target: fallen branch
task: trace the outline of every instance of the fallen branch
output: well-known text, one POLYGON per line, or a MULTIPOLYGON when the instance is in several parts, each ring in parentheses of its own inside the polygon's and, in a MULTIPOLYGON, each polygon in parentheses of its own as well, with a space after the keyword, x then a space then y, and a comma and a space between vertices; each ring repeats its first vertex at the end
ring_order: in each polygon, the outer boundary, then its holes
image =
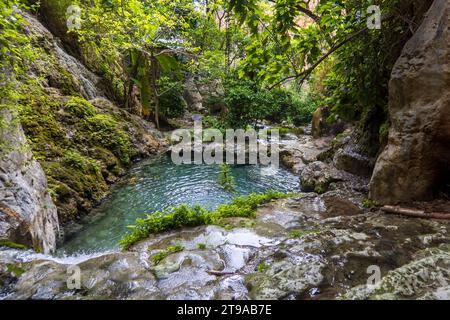
POLYGON ((386 205, 381 208, 381 210, 387 213, 398 214, 413 217, 433 219, 441 219, 450 220, 450 213, 427 212, 423 211, 425 210, 421 210, 399 207, 401 206, 390 206, 386 205))
POLYGON ((206 272, 212 275, 219 276, 229 275, 233 275, 235 273, 233 272, 218 271, 214 270, 207 270, 206 272))

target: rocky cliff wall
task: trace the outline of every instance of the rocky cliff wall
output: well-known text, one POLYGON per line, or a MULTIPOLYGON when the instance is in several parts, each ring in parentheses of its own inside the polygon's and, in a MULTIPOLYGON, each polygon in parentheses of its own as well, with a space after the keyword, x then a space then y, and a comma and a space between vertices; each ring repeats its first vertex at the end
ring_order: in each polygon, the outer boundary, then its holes
POLYGON ((406 45, 393 70, 389 86, 390 91, 389 102, 389 108, 391 125, 388 143, 377 161, 370 185, 370 197, 380 203, 396 203, 430 199, 440 191, 444 185, 449 183, 450 153, 450 2, 446 0, 435 0, 421 25, 415 34, 406 45))
POLYGON ((46 177, 39 163, 33 159, 23 131, 18 121, 9 110, 3 109, 0 116, 8 125, 0 130, 0 139, 5 146, 0 153, 0 240, 13 242, 29 246, 46 253, 54 251, 56 247, 56 240, 59 230, 57 210, 49 194, 46 177))

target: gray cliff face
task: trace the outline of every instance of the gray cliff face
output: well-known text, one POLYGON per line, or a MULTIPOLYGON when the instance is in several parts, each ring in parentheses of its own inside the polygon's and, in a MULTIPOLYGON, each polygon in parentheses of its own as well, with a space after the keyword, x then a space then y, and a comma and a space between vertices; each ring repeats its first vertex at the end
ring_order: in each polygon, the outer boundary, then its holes
POLYGON ((448 171, 450 160, 450 2, 446 0, 435 0, 420 27, 404 48, 402 53, 393 70, 390 83, 390 99, 389 106, 391 125, 388 144, 377 161, 370 185, 370 197, 380 203, 396 203, 430 199, 440 186, 448 184, 448 171))
POLYGON ((0 160, 0 239, 31 246, 46 253, 54 252, 56 245, 56 240, 59 230, 57 210, 47 190, 47 179, 39 163, 32 159, 32 155, 29 151, 24 132, 11 112, 7 110, 2 110, 0 115, 8 124, 6 128, 0 129, 0 139, 3 143, 0 160))

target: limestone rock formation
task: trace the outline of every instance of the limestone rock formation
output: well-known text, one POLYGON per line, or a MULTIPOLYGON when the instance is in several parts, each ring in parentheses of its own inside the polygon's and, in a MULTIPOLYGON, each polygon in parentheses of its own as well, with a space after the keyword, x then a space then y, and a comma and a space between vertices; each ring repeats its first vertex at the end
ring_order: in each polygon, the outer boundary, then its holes
POLYGON ((204 110, 203 103, 203 99, 197 86, 195 82, 194 78, 191 77, 186 80, 185 86, 185 90, 183 96, 186 102, 189 109, 193 111, 200 111, 204 110))
POLYGON ((389 86, 390 92, 389 108, 391 124, 388 144, 377 161, 370 185, 370 197, 380 203, 392 203, 407 202, 413 200, 425 200, 432 197, 435 192, 444 184, 448 184, 450 163, 450 2, 446 0, 435 0, 418 30, 406 45, 393 70, 389 86))
POLYGON ((332 165, 320 161, 316 161, 311 163, 305 167, 301 174, 301 180, 302 190, 306 192, 312 192, 323 193, 327 191, 330 184, 333 182, 341 181, 342 177, 339 171, 332 165))
POLYGON ((333 160, 334 164, 338 170, 342 170, 360 176, 370 176, 372 172, 373 168, 373 160, 360 152, 353 145, 349 145, 344 148, 338 149, 335 154, 333 160))
POLYGON ((59 230, 57 210, 48 192, 46 177, 39 163, 32 159, 32 154, 28 150, 25 136, 21 127, 8 110, 2 110, 1 117, 10 125, 0 130, 0 139, 3 143, 0 161, 0 240, 6 240, 34 247, 46 253, 52 252, 56 246, 56 240, 59 230))

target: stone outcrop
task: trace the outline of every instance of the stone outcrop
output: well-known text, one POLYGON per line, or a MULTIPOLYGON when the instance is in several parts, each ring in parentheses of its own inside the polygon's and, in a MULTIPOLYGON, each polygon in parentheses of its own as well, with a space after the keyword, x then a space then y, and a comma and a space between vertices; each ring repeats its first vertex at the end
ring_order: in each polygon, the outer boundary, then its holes
POLYGON ((29 139, 32 152, 39 161, 46 175, 54 202, 58 209, 59 223, 68 231, 67 225, 88 212, 106 196, 110 185, 120 177, 131 163, 166 150, 165 139, 153 124, 129 112, 106 98, 106 92, 112 91, 102 85, 104 79, 95 74, 83 63, 69 52, 55 35, 48 29, 33 15, 23 12, 26 23, 23 31, 31 37, 31 44, 40 54, 30 67, 30 74, 41 79, 38 89, 40 93, 25 103, 21 121, 25 135, 29 139))
POLYGON ((360 152, 356 149, 354 145, 349 145, 344 148, 338 149, 335 154, 333 158, 333 162, 336 168, 359 176, 365 176, 370 177, 373 170, 373 160, 360 152))
POLYGON ((211 111, 215 113, 223 111, 225 105, 221 102, 223 97, 225 93, 224 88, 220 80, 210 80, 206 81, 201 79, 194 78, 193 76, 188 76, 185 82, 185 89, 183 95, 183 97, 186 102, 189 111, 196 112, 200 112, 205 111, 208 107, 210 112, 211 111))
POLYGON ((185 90, 183 94, 183 96, 187 104, 189 110, 196 111, 203 111, 204 109, 203 102, 203 98, 198 88, 194 78, 190 77, 186 79, 185 86, 185 90))
POLYGON ((370 197, 380 203, 396 203, 429 199, 444 184, 448 184, 450 160, 450 2, 446 0, 435 0, 418 30, 406 45, 393 70, 389 87, 390 91, 389 106, 391 125, 388 144, 377 161, 370 185, 370 197))
POLYGON ((59 230, 57 210, 48 192, 46 177, 39 163, 33 159, 21 127, 9 110, 2 110, 0 117, 6 121, 7 127, 0 130, 0 139, 3 143, 0 160, 0 240, 5 240, 26 245, 47 253, 52 252, 56 246, 56 240, 59 230))

